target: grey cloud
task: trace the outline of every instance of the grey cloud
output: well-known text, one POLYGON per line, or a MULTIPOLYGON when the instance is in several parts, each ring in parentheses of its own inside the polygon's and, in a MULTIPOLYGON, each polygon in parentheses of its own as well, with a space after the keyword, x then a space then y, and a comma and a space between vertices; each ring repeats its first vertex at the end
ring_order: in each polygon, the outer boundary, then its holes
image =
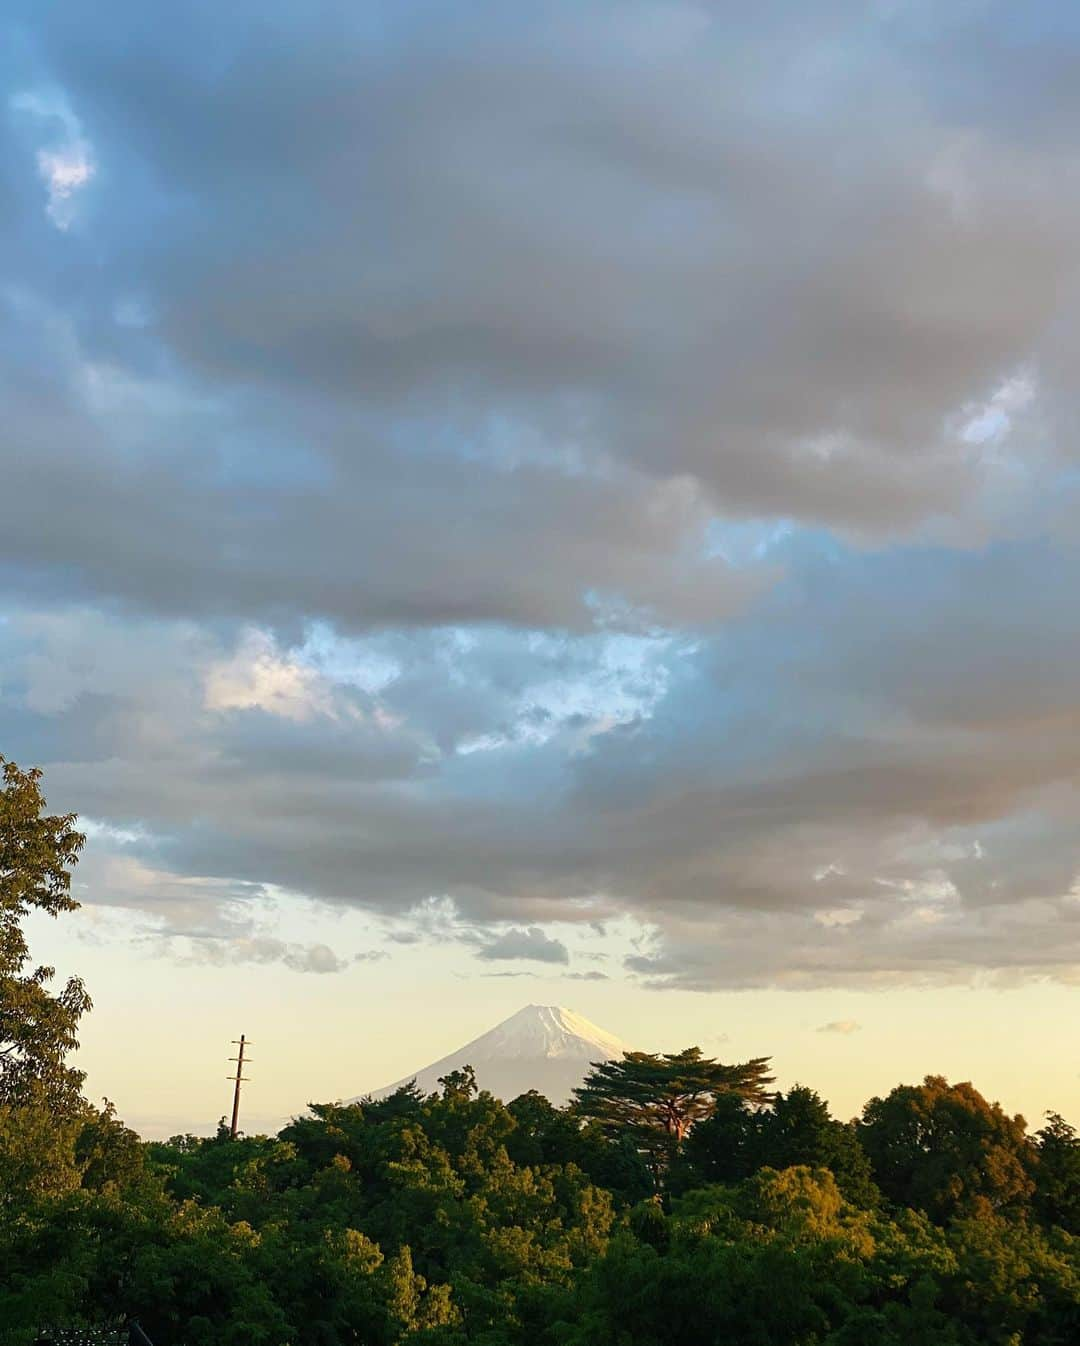
POLYGON ((1064 69, 1077 41, 1052 8, 971 6, 954 25, 923 4, 883 11, 838 2, 722 15, 675 2, 657 7, 484 6, 448 25, 425 7, 379 8, 378 41, 361 18, 280 6, 273 26, 252 23, 248 7, 185 6, 165 41, 145 8, 24 7, 23 79, 64 90, 101 167, 65 232, 46 219, 34 138, 57 130, 13 115, 0 139, 0 385, 5 407, 0 525, 0 751, 45 765, 51 799, 134 837, 94 836, 78 879, 83 897, 150 913, 171 928, 250 940, 219 917, 280 889, 385 915, 390 942, 452 937, 488 958, 504 941, 567 962, 541 925, 576 920, 607 940, 625 914, 652 932, 626 966, 653 987, 853 984, 1075 974, 1080 762, 1074 402, 1077 213, 1071 146, 1047 130, 1076 120, 1064 69), (207 704, 207 671, 234 658, 250 625, 269 635, 286 699, 207 704), (375 690, 298 659, 319 620, 343 665, 376 657, 393 670, 375 690), (1022 370, 1033 394, 980 443, 962 430, 1022 370))
MULTIPOLYGON (((710 620, 738 609, 747 580, 701 558, 701 534, 710 514, 794 517, 884 537, 975 508, 988 481, 1014 480, 944 425, 1029 360, 1042 363, 1048 410, 1067 329, 1059 307, 1075 260, 1079 198, 1069 184, 1067 148, 1019 143, 990 108, 1001 91, 976 64, 964 64, 965 105, 955 106, 954 36, 921 10, 903 22, 844 6, 817 6, 811 29, 796 5, 743 24, 682 4, 603 11, 545 3, 527 20, 491 4, 445 26, 409 4, 384 11, 378 42, 359 18, 333 23, 284 5, 272 30, 251 24, 249 11, 188 9, 169 39, 118 2, 115 22, 38 11, 27 19, 40 82, 64 88, 104 167, 79 228, 43 247, 20 233, 16 274, 37 302, 8 303, 9 445, 4 546, 21 587, 125 600, 149 611, 293 621, 321 614, 349 627, 477 621, 588 627, 590 594, 677 622, 710 620), (116 324, 116 305, 135 291, 152 317, 144 328, 116 324), (80 277, 77 307, 59 277, 80 277)), ((1020 100, 1060 113, 1061 83, 1037 80, 1031 54, 1011 75, 1020 100)), ((992 9, 969 26, 1000 50, 992 9)))
POLYGON ((607 974, 597 971, 590 971, 586 972, 570 973, 566 974, 566 979, 593 982, 611 980, 607 974))
POLYGON ((189 937, 187 942, 188 956, 192 961, 220 966, 237 963, 279 964, 293 971, 302 973, 329 974, 343 972, 349 965, 349 960, 338 956, 324 943, 305 944, 282 941, 267 935, 224 940, 189 937))
POLYGON ((1080 958, 1080 919, 1075 898, 1060 894, 971 911, 953 897, 915 897, 891 893, 868 908, 858 921, 845 926, 825 926, 811 914, 700 913, 696 920, 667 919, 651 951, 628 958, 625 966, 653 990, 673 988, 705 990, 771 985, 793 990, 827 986, 854 986, 873 990, 898 985, 932 986, 979 983, 1003 987, 1027 980, 1050 978, 1072 984, 1080 958))
MULTIPOLYGON (((482 622, 586 628, 618 598, 631 605, 625 624, 637 624, 636 610, 681 620, 712 620, 732 611, 753 592, 754 581, 699 555, 709 513, 700 491, 690 482, 656 484, 630 470, 583 478, 534 464, 507 472, 488 466, 402 455, 383 440, 366 445, 362 463, 320 485, 259 480, 213 486, 213 449, 198 463, 199 452, 176 427, 187 419, 181 409, 144 413, 161 448, 157 462, 132 461, 126 447, 112 448, 86 407, 63 408, 64 388, 49 388, 47 424, 39 404, 27 410, 18 373, 4 389, 13 409, 6 436, 3 566, 8 591, 112 598, 147 612, 292 624, 322 616, 347 629, 482 622), (602 596, 601 607, 589 606, 586 591, 602 596)), ((265 424, 257 411, 240 432, 258 443, 265 424)), ((301 441, 321 433, 300 418, 293 428, 301 441)), ((184 427, 192 437, 207 434, 202 415, 184 427)), ((239 433, 226 423, 219 435, 239 433)))
MULTIPOLYGON (((654 985, 809 985, 969 978, 981 967, 1001 974, 1067 976, 1078 955, 1073 884, 1080 862, 1075 836, 1077 750, 1067 685, 1068 629, 1056 599, 1021 600, 1034 560, 1022 547, 979 560, 960 553, 920 572, 908 556, 847 558, 830 568, 831 589, 808 607, 803 595, 819 582, 817 552, 789 555, 790 582, 736 628, 674 655, 659 697, 644 714, 593 736, 582 753, 558 737, 461 755, 440 723, 448 708, 438 692, 426 706, 421 687, 455 678, 487 689, 470 710, 469 735, 506 720, 507 708, 537 670, 502 637, 476 640, 424 674, 425 643, 396 645, 409 712, 400 723, 393 682, 380 693, 388 745, 372 753, 371 704, 346 689, 329 692, 328 716, 285 726, 300 746, 332 727, 338 748, 313 771, 260 749, 259 732, 279 742, 281 718, 255 711, 207 714, 189 652, 158 630, 157 655, 168 668, 181 659, 184 678, 157 677, 150 665, 125 685, 118 671, 129 639, 126 625, 6 627, 16 641, 0 716, 11 755, 45 762, 53 804, 141 831, 119 853, 152 867, 152 874, 101 868, 115 844, 97 837, 79 877, 81 895, 196 921, 217 903, 256 899, 270 885, 395 916, 390 939, 451 938, 482 948, 486 922, 596 921, 628 911, 662 932, 629 968, 654 985), (403 791, 393 744, 418 738, 448 745, 418 767, 403 791), (976 717, 953 686, 962 659, 983 702, 976 717), (1054 655, 1017 663, 1012 652, 1024 643, 1054 655), (113 700, 85 694, 80 681, 119 689, 113 700), (81 762, 65 756, 68 741, 94 745, 81 762), (45 709, 29 712, 23 698, 37 694, 45 709)), ((225 658, 230 646, 199 646, 200 658, 225 658)), ((573 674, 588 683, 587 660, 573 674)))
POLYGON ((487 960, 521 959, 549 963, 569 963, 569 953, 564 943, 548 936, 538 926, 509 930, 492 939, 479 950, 476 957, 487 960))

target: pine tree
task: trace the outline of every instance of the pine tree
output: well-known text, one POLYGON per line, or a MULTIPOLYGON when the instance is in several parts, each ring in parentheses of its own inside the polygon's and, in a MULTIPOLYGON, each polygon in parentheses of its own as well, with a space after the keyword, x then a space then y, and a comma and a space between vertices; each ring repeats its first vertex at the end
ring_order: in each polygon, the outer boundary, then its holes
POLYGON ((770 1096, 766 1087, 774 1081, 768 1073, 769 1058, 755 1058, 742 1064, 728 1065, 704 1056, 698 1047, 690 1047, 679 1053, 661 1054, 628 1051, 623 1058, 594 1064, 582 1085, 574 1091, 574 1109, 578 1115, 595 1119, 611 1137, 633 1134, 640 1149, 649 1156, 656 1180, 694 1124, 711 1116, 718 1098, 733 1095, 752 1102, 766 1102, 770 1096))

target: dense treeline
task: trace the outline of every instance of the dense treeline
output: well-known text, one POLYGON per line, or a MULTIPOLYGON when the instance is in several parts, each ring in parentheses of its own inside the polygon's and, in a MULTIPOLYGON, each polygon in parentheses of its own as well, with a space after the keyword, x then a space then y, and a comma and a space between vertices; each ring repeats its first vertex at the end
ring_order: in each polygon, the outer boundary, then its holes
POLYGON ((1056 1114, 1035 1135, 970 1086, 932 1077, 870 1101, 856 1122, 840 1122, 809 1087, 773 1093, 766 1059, 726 1065, 692 1048, 660 1057, 640 1052, 596 1069, 568 1109, 531 1092, 505 1105, 478 1089, 470 1071, 454 1072, 427 1098, 411 1088, 355 1106, 317 1105, 274 1137, 185 1137, 145 1144, 113 1114, 83 1102, 68 1057, 87 995, 76 981, 52 996, 50 969, 29 970, 20 924, 29 909, 69 910, 68 878, 81 842, 70 817, 47 817, 36 777, 6 764, 0 798, 0 1341, 32 1343, 44 1324, 102 1326, 137 1316, 157 1346, 391 1346, 629 1346, 735 1343, 766 1346, 1070 1343, 1080 1339, 1080 1136, 1056 1114))
POLYGON ((572 1346, 600 1343, 1065 1343, 1080 1339, 1080 1140, 1058 1117, 1033 1138, 970 1087, 933 1079, 872 1101, 854 1126, 836 1122, 813 1091, 795 1087, 764 1107, 727 1100, 692 1130, 657 1189, 640 1149, 532 1093, 505 1105, 451 1076, 437 1096, 404 1090, 382 1102, 345 1107, 322 1104, 272 1138, 187 1137, 144 1145, 111 1114, 86 1107, 63 1124, 31 1104, 4 1104, 0 1134, 0 1318, 9 1341, 31 1341, 43 1321, 106 1322, 137 1314, 157 1346, 206 1343, 470 1343, 572 1346))

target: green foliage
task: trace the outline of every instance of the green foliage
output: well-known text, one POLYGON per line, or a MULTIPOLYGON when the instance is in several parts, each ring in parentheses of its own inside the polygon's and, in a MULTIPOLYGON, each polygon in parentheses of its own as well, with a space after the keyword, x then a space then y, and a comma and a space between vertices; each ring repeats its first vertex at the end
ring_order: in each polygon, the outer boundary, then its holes
POLYGON ((737 1342, 744 1346, 967 1346, 1065 1343, 1077 1340, 1080 1258, 1073 1242, 994 1217, 957 1224, 948 1232, 909 1212, 893 1218, 847 1204, 828 1171, 797 1167, 778 1172, 766 1169, 740 1184, 699 1189, 676 1201, 663 1228, 654 1215, 631 1221, 632 1233, 618 1237, 554 1308, 549 1340, 564 1346, 694 1346, 702 1342, 737 1342))
POLYGON ((604 1257, 582 1277, 561 1307, 560 1324, 552 1339, 569 1346, 633 1344, 637 1346, 680 1346, 703 1342, 735 1342, 761 1345, 824 1342, 870 1304, 880 1281, 866 1272, 876 1252, 873 1217, 846 1206, 828 1172, 794 1169, 780 1174, 766 1169, 740 1186, 703 1188, 675 1202, 665 1238, 658 1238, 655 1222, 642 1223, 647 1236, 615 1239, 604 1257))
POLYGON ((1036 1134, 1035 1192, 1033 1198, 1034 1211, 1043 1223, 1050 1226, 1058 1226, 1072 1234, 1080 1234, 1080 1140, 1075 1129, 1058 1114, 1051 1111, 1047 1116, 1047 1124, 1036 1134))
POLYGON ((762 1101, 768 1097, 768 1058, 758 1058, 738 1065, 726 1065, 704 1056, 698 1047, 690 1047, 679 1053, 660 1055, 642 1052, 626 1052, 621 1059, 594 1064, 582 1085, 574 1091, 574 1110, 580 1117, 594 1119, 606 1134, 633 1137, 657 1179, 672 1160, 693 1126, 711 1116, 718 1098, 728 1095, 751 1101, 762 1101))
POLYGON ((668 1186, 675 1192, 716 1182, 733 1183, 748 1177, 762 1168, 782 1169, 802 1165, 829 1169, 844 1196, 855 1205, 872 1208, 881 1198, 854 1127, 831 1118, 827 1105, 815 1091, 796 1084, 787 1094, 777 1093, 769 1106, 756 1108, 734 1094, 718 1098, 711 1116, 691 1130, 668 1186))
POLYGON ((738 1094, 721 1094, 715 1100, 711 1114, 692 1128, 672 1168, 668 1185, 673 1192, 711 1184, 737 1182, 753 1173, 756 1161, 757 1112, 738 1094))
POLYGON ((74 1154, 83 1187, 89 1190, 102 1190, 110 1186, 129 1187, 140 1179, 145 1169, 144 1147, 137 1134, 129 1129, 117 1118, 114 1104, 105 1099, 103 1110, 89 1108, 82 1117, 75 1141, 74 1154))
POLYGON ((865 1106, 858 1136, 870 1161, 876 1182, 892 1202, 925 1210, 934 1220, 945 1221, 955 1217, 1024 1210, 1034 1188, 1031 1172, 1035 1160, 1023 1117, 1008 1117, 997 1103, 991 1104, 969 1083, 951 1085, 941 1076, 927 1076, 921 1086, 899 1086, 884 1098, 874 1098, 865 1106))
MULTIPOLYGON (((848 1198, 855 1131, 836 1122, 813 1091, 796 1087, 765 1107, 720 1107, 699 1127, 714 1148, 722 1121, 742 1141, 744 1174, 712 1184, 692 1178, 696 1127, 687 1139, 682 1192, 626 1202, 592 1181, 577 1160, 619 1150, 624 1140, 531 1093, 505 1107, 488 1094, 447 1086, 427 1099, 412 1091, 351 1106, 317 1105, 275 1137, 177 1137, 168 1143, 138 1144, 106 1104, 49 1130, 47 1113, 24 1108, 23 1152, 48 1154, 52 1168, 31 1162, 37 1181, 12 1196, 19 1176, 5 1178, 6 1212, 0 1216, 0 1340, 31 1342, 33 1326, 47 1319, 103 1325, 136 1313, 157 1346, 345 1346, 663 1346, 735 1342, 756 1346, 1063 1346, 1080 1338, 1080 1242, 1007 1204, 994 1214, 981 1184, 974 1214, 940 1224, 942 1193, 930 1191, 926 1213, 848 1198), (832 1158, 786 1164, 810 1151, 832 1158)), ((1071 1154, 1075 1136, 1053 1118, 1037 1148, 1071 1154)), ((951 1167, 943 1175, 954 1200, 951 1167)))
POLYGON ((462 1102, 466 1102, 475 1096, 479 1091, 473 1067, 469 1064, 459 1069, 449 1072, 447 1076, 439 1078, 438 1083, 443 1086, 443 1096, 447 1101, 452 1099, 462 1102))
POLYGON ((39 770, 23 771, 0 756, 0 1022, 0 1106, 30 1100, 35 1106, 43 1102, 57 1112, 76 1104, 83 1076, 65 1064, 66 1055, 77 1046, 77 1025, 91 1003, 79 979, 73 978, 55 995, 48 989, 55 970, 44 965, 28 971, 29 951, 21 923, 33 908, 54 916, 79 906, 70 895, 70 874, 85 840, 74 828, 75 815, 46 815, 39 770))
POLYGON ((830 1116, 827 1105, 814 1090, 796 1084, 787 1094, 779 1093, 769 1108, 759 1112, 751 1146, 754 1166, 781 1169, 803 1165, 826 1168, 832 1173, 842 1194, 853 1204, 866 1207, 875 1205, 880 1198, 867 1157, 851 1125, 840 1123, 830 1116))
POLYGON ((620 1203, 634 1204, 653 1192, 653 1180, 632 1136, 627 1134, 609 1136, 595 1119, 585 1122, 574 1110, 555 1108, 543 1095, 530 1091, 511 1102, 507 1108, 516 1125, 506 1140, 508 1153, 515 1163, 531 1165, 558 1163, 573 1164, 584 1172, 594 1183, 611 1191, 620 1203))

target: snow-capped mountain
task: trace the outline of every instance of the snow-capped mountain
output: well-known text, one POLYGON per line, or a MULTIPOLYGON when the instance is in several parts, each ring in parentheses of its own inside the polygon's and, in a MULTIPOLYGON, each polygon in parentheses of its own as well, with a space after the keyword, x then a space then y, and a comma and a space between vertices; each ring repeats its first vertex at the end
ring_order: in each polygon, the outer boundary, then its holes
POLYGON ((468 1064, 474 1068, 479 1086, 507 1102, 533 1088, 559 1106, 568 1101, 571 1090, 582 1082, 592 1062, 621 1057, 627 1046, 574 1011, 556 1006, 529 1005, 460 1049, 426 1067, 372 1093, 380 1099, 413 1079, 424 1094, 439 1091, 438 1078, 468 1064))

